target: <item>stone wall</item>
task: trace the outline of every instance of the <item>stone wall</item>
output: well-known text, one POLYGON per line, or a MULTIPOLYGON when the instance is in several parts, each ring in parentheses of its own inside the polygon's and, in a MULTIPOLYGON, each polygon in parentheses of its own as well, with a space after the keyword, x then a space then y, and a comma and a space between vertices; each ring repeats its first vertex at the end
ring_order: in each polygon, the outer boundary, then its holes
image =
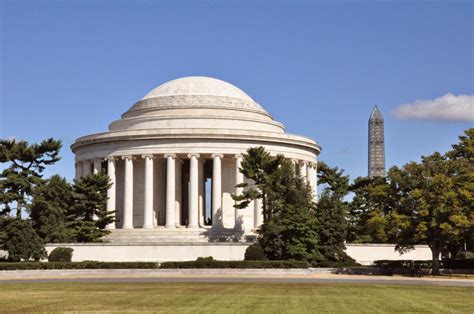
MULTIPOLYGON (((52 251, 55 247, 62 246, 72 247, 74 250, 73 257, 73 261, 93 260, 102 261, 176 261, 194 260, 198 257, 205 257, 210 256, 220 260, 242 260, 248 244, 240 243, 171 243, 151 245, 120 245, 95 243, 93 244, 50 244, 46 246, 48 253, 52 251)), ((390 260, 410 259, 417 260, 431 260, 431 251, 427 246, 419 245, 413 250, 405 254, 401 255, 394 250, 395 245, 391 244, 347 244, 347 253, 359 263, 363 265, 371 265, 373 261, 385 259, 390 260)))

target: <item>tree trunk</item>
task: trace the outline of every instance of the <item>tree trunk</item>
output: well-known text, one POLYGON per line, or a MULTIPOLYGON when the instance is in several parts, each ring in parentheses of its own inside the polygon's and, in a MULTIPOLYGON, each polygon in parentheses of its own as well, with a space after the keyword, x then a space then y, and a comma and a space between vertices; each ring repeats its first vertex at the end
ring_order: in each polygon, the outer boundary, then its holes
POLYGON ((21 211, 22 203, 23 202, 19 201, 17 203, 16 217, 17 219, 21 219, 21 211))
POLYGON ((438 275, 440 274, 439 270, 440 266, 439 261, 440 251, 437 247, 433 246, 432 248, 431 246, 432 256, 432 274, 434 275, 438 275))

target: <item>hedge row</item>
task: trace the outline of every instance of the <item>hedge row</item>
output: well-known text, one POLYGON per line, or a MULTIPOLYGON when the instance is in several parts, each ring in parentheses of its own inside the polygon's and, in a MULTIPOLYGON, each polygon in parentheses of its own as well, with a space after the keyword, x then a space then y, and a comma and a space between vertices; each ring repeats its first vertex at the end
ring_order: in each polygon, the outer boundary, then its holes
POLYGON ((229 268, 233 269, 244 268, 249 269, 268 268, 280 268, 284 269, 297 268, 301 268, 305 269, 309 268, 309 264, 304 261, 236 261, 229 261, 207 260, 198 260, 196 261, 172 262, 164 262, 160 264, 160 268, 165 269, 179 269, 202 268, 211 268, 215 269, 220 268, 229 268))
MULTIPOLYGON (((406 269, 415 268, 428 269, 432 268, 432 260, 378 260, 373 262, 375 265, 382 268, 408 268, 406 269)), ((449 259, 445 260, 440 260, 440 269, 474 269, 474 259, 449 259)))
POLYGON ((158 264, 154 262, 107 262, 87 261, 82 262, 0 262, 0 270, 40 270, 63 269, 154 269, 158 268, 158 264))

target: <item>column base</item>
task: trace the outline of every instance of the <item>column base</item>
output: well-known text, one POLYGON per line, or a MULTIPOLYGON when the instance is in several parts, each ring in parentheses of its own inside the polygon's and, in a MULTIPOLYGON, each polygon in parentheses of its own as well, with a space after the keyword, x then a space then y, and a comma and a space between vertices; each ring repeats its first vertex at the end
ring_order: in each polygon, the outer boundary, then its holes
POLYGON ((122 229, 134 229, 134 227, 132 226, 122 226, 122 229))
POLYGON ((192 229, 196 229, 200 227, 197 225, 188 225, 187 228, 192 229))
POLYGON ((154 228, 153 225, 145 225, 141 228, 146 229, 150 229, 154 228))
POLYGON ((165 228, 171 229, 175 229, 177 227, 174 225, 165 225, 165 228))
POLYGON ((115 224, 111 225, 106 225, 105 229, 107 230, 111 230, 116 229, 115 224))

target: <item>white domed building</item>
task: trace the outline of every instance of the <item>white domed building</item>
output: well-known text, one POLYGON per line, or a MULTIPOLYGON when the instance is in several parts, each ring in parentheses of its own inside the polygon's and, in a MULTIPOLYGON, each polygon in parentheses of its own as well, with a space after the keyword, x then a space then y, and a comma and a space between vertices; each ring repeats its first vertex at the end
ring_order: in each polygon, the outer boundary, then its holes
POLYGON ((320 147, 315 141, 307 137, 285 133, 284 125, 272 119, 270 114, 242 90, 224 81, 207 77, 186 77, 167 82, 154 89, 122 115, 120 119, 111 123, 107 132, 80 137, 71 147, 76 159, 76 178, 104 169, 112 179, 113 185, 109 191, 108 210, 116 210, 116 222, 106 227, 112 231, 103 246, 127 248, 121 254, 135 250, 133 254, 143 255, 137 260, 179 260, 211 255, 216 258, 241 259, 250 238, 255 236, 254 230, 262 223, 261 203, 256 201, 243 210, 235 210, 231 194, 240 191, 234 186, 246 180, 238 170, 243 155, 249 147, 263 146, 273 155, 282 154, 298 163, 302 174, 313 188, 316 198, 316 165, 320 147))

